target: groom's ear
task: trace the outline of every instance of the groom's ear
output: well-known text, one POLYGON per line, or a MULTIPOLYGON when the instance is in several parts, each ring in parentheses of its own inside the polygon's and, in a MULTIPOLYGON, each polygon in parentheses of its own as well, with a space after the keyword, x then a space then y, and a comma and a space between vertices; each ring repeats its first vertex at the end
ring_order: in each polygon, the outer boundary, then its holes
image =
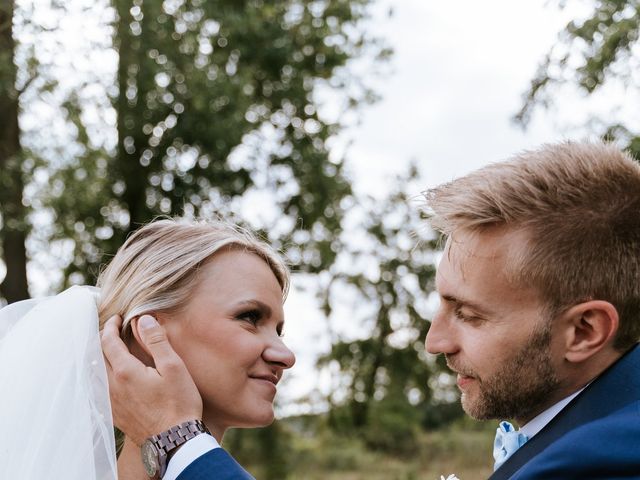
POLYGON ((576 305, 568 310, 564 315, 565 327, 565 357, 569 362, 580 363, 592 357, 605 349, 612 349, 614 339, 619 327, 619 319, 617 311, 611 303, 598 300, 592 300, 576 305))
POLYGON ((141 336, 139 323, 140 317, 135 317, 130 321, 130 326, 133 337, 129 350, 135 356, 147 366, 154 367, 155 369, 155 364, 153 360, 151 352, 142 340, 141 336))

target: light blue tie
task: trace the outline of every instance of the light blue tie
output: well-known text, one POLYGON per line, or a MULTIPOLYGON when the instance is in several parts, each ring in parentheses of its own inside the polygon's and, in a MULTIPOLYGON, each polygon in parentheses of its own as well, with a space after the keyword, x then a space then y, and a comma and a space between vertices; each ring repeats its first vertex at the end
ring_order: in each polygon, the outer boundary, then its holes
POLYGON ((494 471, 498 469, 511 455, 527 442, 528 438, 526 435, 518 431, 515 431, 513 425, 506 421, 502 421, 497 429, 494 443, 493 456, 495 461, 494 466, 494 471))

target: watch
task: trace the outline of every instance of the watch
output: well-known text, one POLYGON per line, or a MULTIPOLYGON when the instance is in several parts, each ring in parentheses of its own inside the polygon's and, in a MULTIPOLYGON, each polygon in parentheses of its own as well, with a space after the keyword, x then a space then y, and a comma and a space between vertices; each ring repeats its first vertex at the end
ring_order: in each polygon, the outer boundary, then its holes
POLYGON ((151 436, 144 441, 141 448, 142 460, 146 473, 151 479, 158 480, 164 476, 170 456, 175 453, 176 449, 187 441, 202 433, 211 434, 201 420, 196 419, 190 421, 184 422, 156 435, 151 436))

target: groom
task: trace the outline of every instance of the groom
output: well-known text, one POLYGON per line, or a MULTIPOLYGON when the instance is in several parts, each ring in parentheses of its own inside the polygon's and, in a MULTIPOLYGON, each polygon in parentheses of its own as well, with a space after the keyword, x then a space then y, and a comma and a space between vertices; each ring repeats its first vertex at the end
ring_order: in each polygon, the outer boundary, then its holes
MULTIPOLYGON (((474 418, 514 419, 520 429, 501 422, 494 452, 496 470, 490 479, 640 479, 640 281, 640 166, 610 145, 565 143, 522 154, 507 162, 495 164, 427 192, 433 226, 446 234, 447 242, 435 283, 442 302, 426 338, 426 349, 433 354, 444 354, 451 369, 456 373, 464 410, 474 418)), ((151 377, 150 372, 132 368, 133 362, 118 343, 117 329, 108 323, 103 338, 103 348, 112 368, 129 372, 111 385, 115 422, 132 438, 141 440, 199 413, 188 388, 172 389, 172 385, 190 379, 158 326, 149 330, 159 371, 165 358, 174 368, 151 377)), ((226 477, 218 475, 215 464, 205 464, 215 449, 204 453, 187 450, 194 438, 183 445, 169 463, 189 464, 177 479, 245 478, 240 470, 226 477)))
POLYGON ((425 193, 433 226, 445 234, 447 241, 435 282, 441 301, 426 338, 426 349, 433 354, 444 354, 448 365, 456 374, 464 412, 477 419, 514 419, 520 430, 505 422, 500 425, 494 450, 495 471, 490 479, 640 479, 640 235, 640 165, 611 145, 563 143, 518 155, 509 161, 489 166, 425 193))

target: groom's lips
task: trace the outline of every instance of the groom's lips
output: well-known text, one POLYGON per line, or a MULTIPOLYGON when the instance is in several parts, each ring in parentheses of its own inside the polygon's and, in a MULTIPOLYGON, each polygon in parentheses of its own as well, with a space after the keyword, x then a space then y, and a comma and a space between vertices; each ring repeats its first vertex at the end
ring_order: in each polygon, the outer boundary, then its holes
POLYGON ((463 389, 476 379, 474 376, 467 375, 460 371, 468 371, 468 369, 464 369, 454 364, 452 358, 446 356, 447 367, 452 370, 453 373, 457 374, 456 382, 459 388, 463 389))
POLYGON ((457 383, 458 387, 462 389, 467 386, 473 381, 475 380, 474 377, 467 376, 462 374, 458 374, 457 377, 457 383))

